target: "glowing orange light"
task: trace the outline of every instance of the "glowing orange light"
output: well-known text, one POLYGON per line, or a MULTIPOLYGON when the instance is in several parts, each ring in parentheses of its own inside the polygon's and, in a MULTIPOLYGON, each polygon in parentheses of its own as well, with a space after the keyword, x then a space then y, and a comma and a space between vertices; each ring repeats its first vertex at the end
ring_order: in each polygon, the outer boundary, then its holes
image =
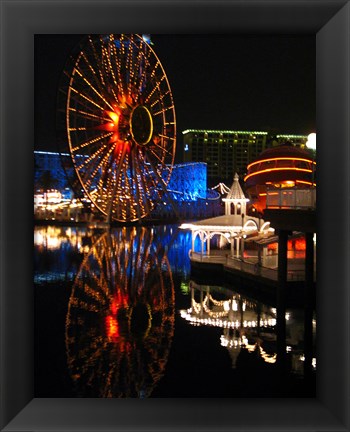
POLYGON ((305 251, 306 249, 306 241, 304 237, 302 238, 296 239, 294 245, 295 250, 301 251, 305 251))
POLYGON ((109 315, 106 318, 106 330, 108 338, 109 338, 114 341, 119 337, 119 326, 117 320, 113 316, 109 315))
POLYGON ((112 299, 110 307, 110 311, 111 311, 113 315, 116 315, 118 311, 121 307, 125 307, 124 308, 128 306, 129 299, 127 294, 123 294, 119 291, 116 293, 115 293, 112 299))
MULTIPOLYGON (((301 238, 288 240, 287 245, 287 250, 290 251, 296 250, 297 251, 305 251, 306 249, 306 242, 304 237, 301 238)), ((268 250, 275 251, 278 249, 278 243, 276 242, 268 245, 267 248, 268 250)))
POLYGON ((299 171, 312 173, 312 170, 310 169, 306 169, 291 167, 282 167, 278 168, 273 168, 261 170, 247 175, 244 179, 244 181, 251 177, 265 172, 278 171, 286 170, 299 171))
POLYGON ((297 183, 302 183, 304 184, 316 186, 316 183, 308 182, 309 181, 296 180, 297 183))
POLYGON ((112 120, 115 124, 118 124, 120 115, 119 109, 118 111, 116 110, 117 112, 110 111, 106 111, 106 113, 112 120))
POLYGON ((264 162, 278 161, 280 160, 299 161, 303 161, 308 163, 312 163, 316 165, 316 162, 311 160, 311 159, 300 158, 290 157, 279 157, 275 158, 272 158, 255 161, 248 165, 247 168, 248 169, 253 166, 264 162))

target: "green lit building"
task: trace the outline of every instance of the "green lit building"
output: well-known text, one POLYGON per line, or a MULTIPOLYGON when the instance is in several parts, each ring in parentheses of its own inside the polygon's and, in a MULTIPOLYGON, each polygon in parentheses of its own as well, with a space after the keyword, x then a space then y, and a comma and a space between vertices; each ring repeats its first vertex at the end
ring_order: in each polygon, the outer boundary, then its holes
POLYGON ((203 162, 207 163, 207 171, 208 185, 212 187, 216 181, 232 181, 234 174, 238 173, 241 179, 247 174, 247 165, 257 157, 267 146, 267 132, 257 131, 208 130, 198 130, 190 129, 183 132, 184 154, 184 162, 203 162))
POLYGON ((288 142, 292 144, 296 147, 302 148, 302 149, 306 147, 306 143, 308 139, 308 135, 298 135, 286 134, 282 134, 280 135, 276 135, 272 142, 272 146, 276 146, 279 145, 284 144, 288 142))

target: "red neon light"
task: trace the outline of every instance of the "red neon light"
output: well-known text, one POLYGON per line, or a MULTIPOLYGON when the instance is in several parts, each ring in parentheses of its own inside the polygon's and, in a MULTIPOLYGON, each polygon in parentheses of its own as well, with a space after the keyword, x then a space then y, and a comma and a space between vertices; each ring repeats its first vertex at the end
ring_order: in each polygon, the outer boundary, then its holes
POLYGON ((251 169, 249 168, 257 164, 259 164, 265 162, 275 161, 282 160, 299 161, 303 161, 308 163, 312 163, 316 165, 316 161, 312 161, 311 159, 300 158, 290 157, 279 157, 275 158, 272 158, 260 160, 253 162, 247 166, 247 169, 251 169))
POLYGON ((122 114, 119 108, 115 105, 115 111, 104 111, 109 116, 112 121, 103 124, 95 127, 94 129, 103 131, 112 132, 112 134, 107 144, 115 144, 114 154, 116 158, 122 151, 125 146, 126 150, 129 154, 130 149, 130 145, 129 141, 127 141, 120 139, 119 128, 119 121, 122 114))
POLYGON ((272 168, 258 171, 247 175, 244 179, 244 181, 251 177, 265 172, 278 171, 287 170, 300 171, 312 173, 312 170, 308 169, 297 168, 293 167, 282 167, 278 168, 272 168))
POLYGON ((297 183, 302 183, 304 184, 316 186, 316 183, 308 182, 309 181, 296 180, 297 183))
POLYGON ((114 342, 119 336, 119 326, 117 320, 112 315, 108 315, 106 318, 106 330, 108 338, 112 339, 114 342))
MULTIPOLYGON (((300 238, 298 239, 292 239, 288 240, 287 245, 287 250, 290 251, 294 251, 292 250, 299 251, 305 251, 306 249, 306 243, 305 238, 300 238)), ((278 248, 278 244, 279 243, 275 242, 267 245, 267 249, 269 250, 276 251, 278 248)))

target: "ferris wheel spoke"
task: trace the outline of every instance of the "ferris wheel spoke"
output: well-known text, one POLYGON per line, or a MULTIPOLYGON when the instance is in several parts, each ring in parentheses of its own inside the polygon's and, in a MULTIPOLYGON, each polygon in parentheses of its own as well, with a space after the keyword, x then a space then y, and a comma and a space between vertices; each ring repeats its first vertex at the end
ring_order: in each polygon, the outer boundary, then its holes
MULTIPOLYGON (((91 97, 89 97, 81 92, 75 88, 74 87, 70 87, 69 91, 74 93, 78 96, 77 100, 82 99, 92 105, 99 109, 99 110, 103 112, 104 111, 104 107, 103 107, 99 104, 91 99, 91 97)), ((87 106, 89 106, 88 104, 87 106)))
MULTIPOLYGON (((112 46, 112 51, 115 57, 116 72, 118 79, 118 91, 120 94, 122 99, 124 96, 124 88, 122 79, 123 75, 122 71, 121 60, 118 54, 118 52, 115 43, 112 46)), ((118 96, 117 99, 118 101, 118 96)))
MULTIPOLYGON (((115 101, 119 100, 118 99, 116 94, 114 90, 114 86, 109 83, 110 79, 107 73, 105 64, 103 60, 99 60, 98 64, 103 66, 98 68, 99 72, 100 79, 102 84, 102 88, 104 92, 112 94, 115 101)), ((101 40, 101 50, 102 48, 101 54, 103 58, 105 58, 109 59, 109 55, 103 50, 104 46, 101 40), (102 55, 105 54, 104 56, 102 55)), ((92 43, 95 60, 96 60, 96 55, 98 59, 101 57, 97 54, 95 47, 92 43)), ((108 67, 112 66, 111 65, 110 60, 109 63, 108 67)), ((96 74, 93 75, 96 76, 96 74)), ((114 82, 115 84, 115 79, 114 82)))
MULTIPOLYGON (((173 156, 173 152, 169 151, 166 147, 167 146, 162 146, 153 141, 152 144, 153 145, 158 148, 163 152, 164 152, 168 155, 172 157, 173 156)), ((159 135, 160 136, 165 138, 165 136, 159 135)), ((168 136, 167 138, 169 138, 168 136)))
POLYGON ((87 119, 93 121, 100 121, 100 122, 106 119, 106 118, 107 117, 96 114, 95 114, 91 112, 84 111, 71 107, 69 107, 68 110, 71 116, 72 114, 76 115, 77 117, 87 119))
POLYGON ((77 66, 75 69, 76 72, 79 76, 85 83, 98 97, 102 101, 112 110, 113 110, 113 107, 112 106, 98 89, 88 80, 80 70, 77 66))
POLYGON ((166 77, 164 73, 163 74, 157 81, 154 86, 150 91, 150 92, 146 98, 145 97, 145 102, 148 103, 150 102, 153 96, 157 97, 157 93, 155 92, 161 93, 161 84, 162 84, 164 80, 166 84, 166 77))
POLYGON ((94 183, 98 183, 98 180, 95 181, 95 179, 98 175, 101 167, 101 163, 97 162, 94 164, 92 164, 88 166, 83 166, 79 169, 78 167, 76 168, 78 173, 79 173, 82 180, 85 184, 87 190, 89 190, 91 186, 92 188, 94 184, 94 183))
POLYGON ((137 62, 135 66, 136 73, 134 76, 134 80, 133 84, 137 94, 136 95, 136 101, 138 101, 144 85, 146 77, 146 63, 144 55, 140 45, 139 52, 137 58, 137 62), (142 60, 144 61, 144 65, 142 68, 142 60))
POLYGON ((109 132, 109 133, 102 135, 100 135, 94 138, 88 140, 81 143, 76 147, 73 147, 71 150, 73 154, 77 152, 77 151, 81 151, 88 146, 96 145, 100 142, 102 142, 113 135, 113 133, 109 132))
POLYGON ((126 211, 129 210, 131 217, 131 218, 135 218, 137 212, 137 208, 136 210, 134 205, 135 201, 135 198, 133 192, 133 178, 132 174, 130 175, 129 176, 129 172, 132 168, 132 158, 128 157, 128 163, 124 164, 123 173, 124 183, 124 193, 126 193, 129 198, 129 203, 125 202, 124 206, 126 211))
POLYGON ((154 188, 153 193, 154 193, 160 198, 159 182, 160 178, 157 174, 157 172, 153 169, 151 164, 149 163, 144 163, 144 168, 147 173, 147 179, 153 184, 154 188))
POLYGON ((158 82, 153 88, 149 89, 149 93, 146 95, 145 96, 144 100, 147 105, 151 101, 153 96, 157 97, 157 93, 155 93, 160 91, 158 82))
POLYGON ((103 159, 96 163, 97 164, 92 165, 93 169, 92 172, 87 172, 86 170, 82 178, 83 183, 85 184, 87 189, 89 189, 92 185, 93 181, 98 174, 100 174, 101 179, 103 175, 103 170, 105 170, 109 167, 111 154, 113 150, 113 146, 108 153, 103 157, 103 159))
POLYGON ((133 79, 134 71, 133 66, 133 46, 134 42, 133 39, 133 35, 130 35, 128 43, 128 47, 126 57, 127 80, 127 92, 131 97, 132 90, 131 92, 131 87, 133 79))
POLYGON ((118 161, 117 162, 117 169, 115 175, 115 182, 112 191, 111 197, 109 197, 109 202, 107 206, 107 219, 110 220, 113 203, 113 202, 115 198, 118 187, 118 186, 120 179, 120 175, 124 162, 124 161, 126 154, 127 148, 128 147, 124 146, 121 153, 118 161))
POLYGON ((143 212, 143 210, 141 214, 140 208, 142 201, 142 197, 140 193, 140 187, 137 176, 136 171, 135 155, 133 150, 131 154, 130 166, 130 170, 132 170, 129 181, 130 184, 131 182, 130 189, 130 194, 132 198, 131 208, 133 209, 134 215, 137 214, 137 219, 141 219, 143 212), (135 191, 136 198, 134 195, 133 191, 135 191))
POLYGON ((158 182, 164 191, 166 192, 166 183, 162 177, 163 171, 164 172, 168 171, 167 167, 163 165, 159 168, 157 169, 152 160, 153 159, 149 157, 149 154, 145 154, 145 156, 147 160, 150 164, 153 171, 155 175, 158 180, 158 182))
POLYGON ((105 88, 105 84, 103 78, 103 76, 99 67, 97 63, 96 66, 96 70, 93 66, 85 53, 86 52, 82 52, 81 58, 84 60, 89 72, 90 72, 90 76, 91 76, 100 90, 101 92, 105 88))
POLYGON ((96 50, 96 48, 91 37, 89 37, 89 41, 90 47, 92 51, 95 63, 96 67, 97 65, 98 74, 100 78, 101 83, 104 85, 106 84, 104 78, 104 74, 100 67, 101 66, 101 62, 100 57, 96 50))
POLYGON ((145 211, 146 215, 147 214, 151 211, 148 201, 150 194, 149 190, 146 184, 145 183, 142 170, 138 159, 135 154, 133 154, 134 160, 134 164, 136 172, 137 188, 142 190, 143 192, 142 196, 142 200, 139 199, 138 202, 143 204, 145 211))
POLYGON ((155 160, 157 160, 159 164, 163 165, 165 164, 164 161, 164 157, 165 156, 161 157, 154 151, 150 148, 148 150, 148 154, 150 157, 149 153, 151 153, 155 160))
POLYGON ((113 65, 112 67, 110 52, 109 54, 108 49, 110 49, 110 42, 109 42, 108 46, 103 45, 102 48, 102 52, 104 56, 104 58, 107 62, 107 66, 109 66, 106 68, 110 74, 110 75, 112 79, 112 84, 115 84, 113 85, 118 86, 114 70, 113 65))
POLYGON ((77 163, 76 167, 78 171, 79 171, 84 168, 88 167, 94 163, 95 163, 96 157, 100 156, 107 148, 107 145, 105 144, 96 151, 86 158, 84 158, 82 164, 78 165, 77 163))
POLYGON ((173 104, 172 106, 170 106, 166 108, 164 108, 158 111, 159 112, 152 113, 153 116, 157 116, 161 114, 163 114, 167 111, 175 109, 174 108, 173 104))
POLYGON ((157 104, 161 104, 163 100, 166 96, 171 95, 171 93, 169 89, 168 91, 163 94, 157 99, 150 104, 151 109, 152 108, 157 104))
POLYGON ((160 61, 157 58, 157 60, 154 67, 153 68, 152 73, 151 71, 150 76, 151 80, 155 77, 155 73, 156 74, 159 67, 161 67, 160 61))

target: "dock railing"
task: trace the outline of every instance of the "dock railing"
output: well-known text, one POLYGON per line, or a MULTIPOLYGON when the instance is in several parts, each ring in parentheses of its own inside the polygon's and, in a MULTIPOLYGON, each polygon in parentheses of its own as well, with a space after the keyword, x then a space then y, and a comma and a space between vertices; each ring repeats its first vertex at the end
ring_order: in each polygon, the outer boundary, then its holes
MULTIPOLYGON (((215 264, 221 264, 228 269, 232 268, 239 271, 277 281, 278 277, 278 273, 277 268, 264 267, 255 262, 244 260, 236 257, 232 257, 227 251, 215 250, 209 253, 204 252, 202 253, 190 251, 189 254, 191 261, 215 264)), ((287 271, 287 281, 301 281, 305 279, 305 271, 302 269, 291 269, 287 271)))
POLYGON ((266 191, 266 208, 269 209, 277 208, 280 209, 315 209, 316 207, 316 188, 285 188, 277 190, 275 189, 266 191))

